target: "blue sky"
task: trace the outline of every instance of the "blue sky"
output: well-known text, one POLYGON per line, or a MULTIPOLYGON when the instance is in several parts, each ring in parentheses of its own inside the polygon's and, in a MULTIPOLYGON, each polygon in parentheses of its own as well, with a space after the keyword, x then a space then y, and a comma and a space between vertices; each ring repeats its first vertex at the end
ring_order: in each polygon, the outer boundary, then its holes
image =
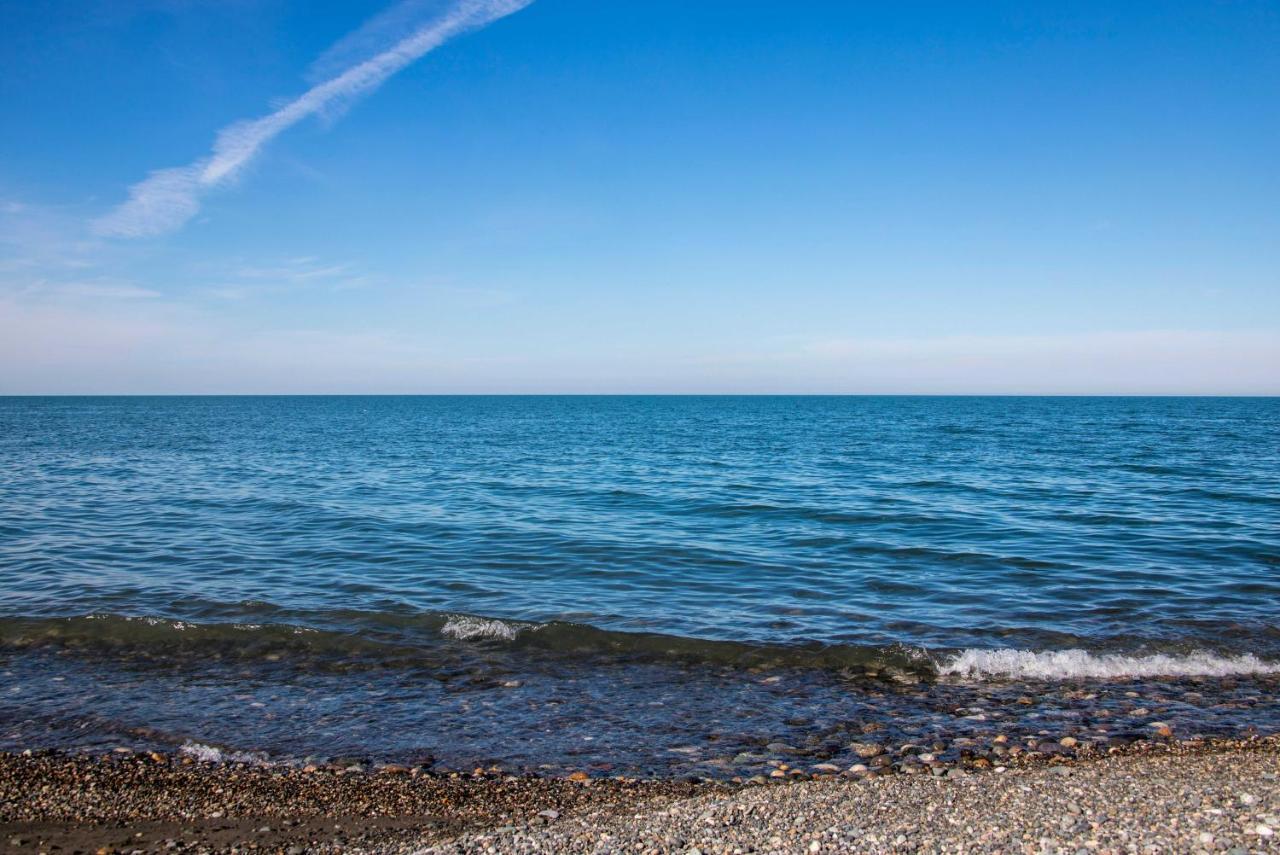
POLYGON ((324 3, 289 0, 0 1, 0 393, 367 392, 1280 393, 1280 11, 1274 3, 909 3, 617 2, 490 0, 324 3))

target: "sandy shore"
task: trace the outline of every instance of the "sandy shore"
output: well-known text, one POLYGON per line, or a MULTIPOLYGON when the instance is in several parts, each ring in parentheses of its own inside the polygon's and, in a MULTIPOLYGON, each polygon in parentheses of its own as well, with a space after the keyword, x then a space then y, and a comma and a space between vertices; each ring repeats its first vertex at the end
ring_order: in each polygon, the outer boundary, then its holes
POLYGON ((519 778, 497 774, 438 776, 398 768, 348 771, 193 763, 162 755, 67 756, 54 754, 0 755, 0 848, 7 852, 257 851, 298 853, 314 851, 557 852, 1051 852, 1280 852, 1280 739, 1233 743, 1145 745, 1106 757, 1069 762, 1059 758, 970 774, 873 776, 740 786, 688 782, 519 778))

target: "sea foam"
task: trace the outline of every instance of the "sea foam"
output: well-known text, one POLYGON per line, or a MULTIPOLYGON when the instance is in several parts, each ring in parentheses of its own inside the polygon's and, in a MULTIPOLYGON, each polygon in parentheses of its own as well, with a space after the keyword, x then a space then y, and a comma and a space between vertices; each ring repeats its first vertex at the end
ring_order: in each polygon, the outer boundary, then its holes
POLYGON ((259 765, 270 765, 265 754, 257 752, 225 751, 217 747, 188 740, 179 750, 181 754, 192 758, 198 762, 219 763, 243 763, 259 765))
POLYGON ((940 674, 974 678, 997 677, 1053 680, 1079 678, 1108 679, 1134 677, 1224 676, 1238 674, 1280 674, 1280 664, 1265 661, 1251 654, 1223 656, 1207 652, 1198 652, 1182 655, 1157 654, 1147 655, 1094 654, 1078 649, 1055 651, 1034 651, 1011 649, 967 649, 942 662, 938 669, 940 674))
POLYGON ((515 639, 521 630, 525 627, 495 619, 480 618, 464 615, 453 615, 448 618, 440 631, 443 635, 460 640, 495 639, 510 641, 515 639))

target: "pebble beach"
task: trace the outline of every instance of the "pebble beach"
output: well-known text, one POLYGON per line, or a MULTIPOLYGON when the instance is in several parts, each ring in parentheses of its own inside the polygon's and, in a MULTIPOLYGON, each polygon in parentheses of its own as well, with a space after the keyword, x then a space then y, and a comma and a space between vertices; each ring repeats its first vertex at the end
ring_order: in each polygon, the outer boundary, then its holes
POLYGON ((563 777, 516 776, 485 769, 441 774, 413 767, 308 766, 299 768, 196 760, 189 756, 121 751, 96 756, 41 752, 0 755, 0 844, 6 852, 124 853, 147 852, 564 852, 728 853, 749 852, 917 852, 1026 853, 1267 852, 1280 850, 1280 738, 1148 741, 1094 752, 1027 753, 995 766, 977 755, 962 763, 935 768, 925 753, 900 755, 918 759, 850 769, 779 769, 776 777, 739 783, 705 780, 643 780, 573 774, 563 777))

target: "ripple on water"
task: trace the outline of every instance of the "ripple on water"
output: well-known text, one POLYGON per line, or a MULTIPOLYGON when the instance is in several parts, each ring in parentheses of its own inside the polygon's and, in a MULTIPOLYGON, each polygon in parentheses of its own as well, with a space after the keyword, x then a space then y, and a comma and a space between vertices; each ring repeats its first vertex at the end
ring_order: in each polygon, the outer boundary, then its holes
MULTIPOLYGON (((553 666, 605 695, 647 669, 671 693, 643 695, 700 721, 721 722, 756 708, 761 730, 778 729, 791 712, 822 718, 802 697, 837 705, 839 674, 852 668, 932 679, 1106 681, 1166 671, 1180 679, 1267 680, 1280 655, 1280 526, 1280 401, 1268 399, 796 398, 5 398, 0 404, 0 667, 24 669, 23 662, 97 662, 102 678, 135 704, 115 709, 120 720, 169 716, 124 690, 143 666, 173 681, 165 702, 186 711, 208 701, 239 740, 266 720, 179 677, 211 662, 271 679, 272 669, 294 669, 340 702, 374 716, 342 687, 338 673, 394 692, 424 685, 419 705, 488 691, 553 666), (751 668, 801 668, 807 688, 783 704, 748 677, 751 668), (159 620, 87 630, 81 620, 90 613, 159 620), (672 699, 693 685, 712 693, 715 705, 689 708, 672 699), (689 668, 729 670, 723 684, 689 668), (928 651, 923 665, 903 651, 928 651)), ((0 723, 43 721, 51 740, 86 713, 65 695, 35 693, 4 708, 0 723)), ((408 708, 380 721, 390 745, 420 737, 424 724, 408 708)), ((1232 694, 1226 708, 1264 720, 1263 705, 1232 694)), ((637 740, 619 702, 600 714, 637 740)), ((314 723, 337 742, 353 721, 314 723)), ((534 727, 471 709, 487 726, 534 727)))

